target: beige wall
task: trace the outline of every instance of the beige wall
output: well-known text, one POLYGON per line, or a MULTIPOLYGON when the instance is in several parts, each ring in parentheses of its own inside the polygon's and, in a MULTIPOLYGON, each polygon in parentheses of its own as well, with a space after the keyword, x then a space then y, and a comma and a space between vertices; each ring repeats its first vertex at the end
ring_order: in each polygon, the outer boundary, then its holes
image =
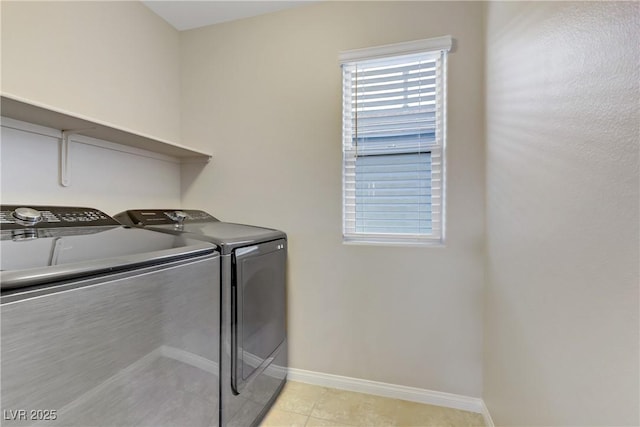
POLYGON ((639 320, 638 316, 639 206, 638 150, 639 146, 639 71, 640 9, 637 3, 493 3, 488 3, 486 56, 487 98, 487 226, 488 246, 484 370, 484 399, 497 425, 639 425, 639 320))
POLYGON ((180 129, 179 82, 179 33, 138 1, 109 2, 92 2, 52 1, 36 2, 3 0, 1 4, 2 92, 128 129, 157 138, 178 141, 180 129))
POLYGON ((322 2, 255 18, 182 32, 182 141, 215 153, 213 162, 204 169, 190 168, 183 172, 183 207, 203 208, 224 220, 257 224, 286 230, 290 239, 288 306, 291 367, 474 396, 481 396, 482 311, 484 227, 483 38, 482 4, 458 2, 322 2), (445 248, 346 246, 341 242, 341 74, 337 53, 344 50, 446 35, 454 36, 458 47, 449 59, 447 243, 445 248))

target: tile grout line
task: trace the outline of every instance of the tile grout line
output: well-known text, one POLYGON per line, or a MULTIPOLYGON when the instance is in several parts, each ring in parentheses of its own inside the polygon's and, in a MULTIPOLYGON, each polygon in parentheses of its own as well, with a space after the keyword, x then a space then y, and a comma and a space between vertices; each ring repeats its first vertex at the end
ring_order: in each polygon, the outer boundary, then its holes
POLYGON ((309 424, 309 420, 311 419, 311 416, 319 399, 319 397, 315 399, 308 416, 307 420, 305 424, 305 427, 309 424))
MULTIPOLYGON (((329 419, 322 417, 312 417, 313 413, 319 402, 325 397, 326 391, 333 390, 350 393, 354 393, 359 395, 376 397, 385 401, 401 401, 419 406, 433 406, 437 407, 439 406, 418 402, 406 401, 399 399, 383 396, 370 395, 366 393, 355 392, 344 390, 335 389, 331 387, 319 386, 320 387, 325 389, 325 392, 316 398, 313 403, 306 421, 305 427, 308 427, 311 419, 312 418, 333 423, 338 423, 335 425, 355 427, 359 425, 358 422, 351 424, 354 419, 350 418, 348 423, 340 423, 333 419, 329 419)), ((477 415, 482 415, 471 411, 467 411, 467 410, 443 407, 438 408, 448 411, 467 413, 477 415)), ((319 385, 308 384, 312 387, 317 387, 319 385)))
MULTIPOLYGON (((323 388, 325 389, 324 393, 319 396, 314 402, 310 411, 305 427, 307 427, 309 422, 312 417, 313 411, 319 401, 326 392, 330 390, 340 390, 330 387, 313 385, 311 386, 323 388)), ((348 427, 356 427, 357 424, 340 423, 334 420, 318 417, 313 417, 319 420, 328 421, 332 423, 336 423, 335 426, 348 427)))

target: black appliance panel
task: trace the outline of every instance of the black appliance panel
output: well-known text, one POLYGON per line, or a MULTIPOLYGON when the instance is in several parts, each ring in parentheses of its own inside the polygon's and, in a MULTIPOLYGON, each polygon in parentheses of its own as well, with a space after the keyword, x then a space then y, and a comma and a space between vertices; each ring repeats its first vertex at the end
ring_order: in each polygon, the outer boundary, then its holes
POLYGON ((285 288, 286 240, 282 239, 235 250, 233 256, 232 309, 232 387, 235 393, 240 393, 246 383, 250 382, 253 376, 258 375, 272 360, 286 336, 285 313, 286 292, 285 288))
POLYGON ((4 230, 19 230, 27 228, 33 228, 37 229, 48 228, 85 227, 108 226, 116 226, 121 225, 105 213, 93 208, 79 207, 39 206, 3 205, 0 208, 0 227, 4 230))
POLYGON ((114 218, 124 225, 135 226, 148 226, 186 223, 218 221, 216 218, 205 212, 200 210, 186 210, 164 209, 150 209, 146 210, 129 210, 116 215, 114 218))

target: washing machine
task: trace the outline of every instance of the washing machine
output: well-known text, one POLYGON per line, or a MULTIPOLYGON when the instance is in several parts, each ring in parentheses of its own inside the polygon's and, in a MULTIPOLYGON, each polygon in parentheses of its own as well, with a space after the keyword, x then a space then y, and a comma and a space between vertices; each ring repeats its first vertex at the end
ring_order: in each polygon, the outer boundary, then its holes
POLYGON ((220 297, 219 280, 210 274, 220 270, 220 257, 215 245, 184 236, 127 228, 97 209, 78 207, 2 205, 0 209, 0 257, 1 375, 0 386, 3 426, 217 426, 219 422, 219 359, 220 297))
POLYGON ((122 212, 114 217, 122 224, 159 231, 173 235, 203 240, 215 244, 221 254, 221 354, 220 367, 221 389, 221 415, 220 422, 222 426, 249 426, 258 424, 272 405, 286 381, 287 359, 285 271, 287 255, 287 235, 281 231, 255 226, 224 222, 201 210, 149 209, 122 212))

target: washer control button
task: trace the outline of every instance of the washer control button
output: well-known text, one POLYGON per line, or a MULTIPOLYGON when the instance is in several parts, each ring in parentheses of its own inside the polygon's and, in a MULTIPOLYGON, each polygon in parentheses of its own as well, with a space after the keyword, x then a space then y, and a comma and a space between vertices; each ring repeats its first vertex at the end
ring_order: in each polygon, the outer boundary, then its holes
POLYGON ((19 220, 31 223, 36 223, 42 219, 42 215, 40 211, 31 208, 25 207, 21 207, 14 210, 13 216, 19 220))

